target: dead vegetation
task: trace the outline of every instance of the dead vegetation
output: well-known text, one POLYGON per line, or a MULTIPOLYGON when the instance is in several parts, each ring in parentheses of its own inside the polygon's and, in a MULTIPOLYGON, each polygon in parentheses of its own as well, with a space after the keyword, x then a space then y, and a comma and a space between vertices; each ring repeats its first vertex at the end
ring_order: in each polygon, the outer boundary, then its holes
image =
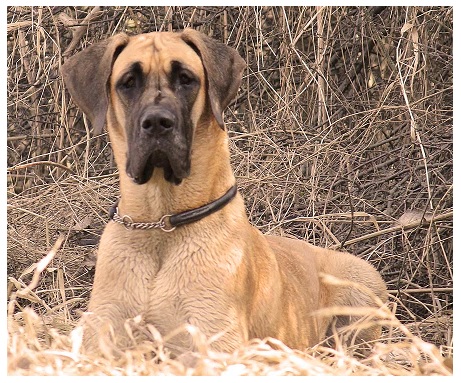
POLYGON ((10 374, 185 375, 391 375, 450 374, 449 364, 453 353, 453 208, 453 133, 453 8, 442 7, 183 7, 9 7, 7 12, 8 116, 8 327, 8 370, 10 374), (89 360, 78 353, 79 337, 73 330, 80 311, 85 309, 93 276, 96 242, 107 219, 107 210, 118 197, 116 169, 105 134, 92 138, 88 124, 67 95, 58 72, 65 57, 90 44, 118 32, 137 33, 158 30, 175 30, 191 26, 237 48, 248 64, 240 92, 226 114, 234 169, 251 221, 263 231, 292 236, 323 246, 342 248, 372 262, 380 270, 388 285, 392 310, 378 313, 387 331, 368 358, 358 359, 348 350, 317 347, 303 352, 288 349, 274 340, 254 341, 231 354, 212 353, 204 340, 194 369, 167 357, 160 338, 127 353, 119 360, 89 360))

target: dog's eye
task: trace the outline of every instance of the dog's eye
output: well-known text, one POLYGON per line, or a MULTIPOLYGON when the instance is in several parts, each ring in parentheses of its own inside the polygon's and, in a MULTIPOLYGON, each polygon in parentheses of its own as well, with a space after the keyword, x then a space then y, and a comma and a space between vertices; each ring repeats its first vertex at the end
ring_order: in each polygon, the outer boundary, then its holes
POLYGON ((126 89, 131 89, 135 87, 136 85, 136 80, 134 76, 130 75, 131 76, 127 76, 121 83, 121 86, 126 89))
POLYGON ((186 72, 181 72, 179 75, 178 79, 180 84, 183 85, 190 85, 194 80, 194 79, 191 75, 186 72))

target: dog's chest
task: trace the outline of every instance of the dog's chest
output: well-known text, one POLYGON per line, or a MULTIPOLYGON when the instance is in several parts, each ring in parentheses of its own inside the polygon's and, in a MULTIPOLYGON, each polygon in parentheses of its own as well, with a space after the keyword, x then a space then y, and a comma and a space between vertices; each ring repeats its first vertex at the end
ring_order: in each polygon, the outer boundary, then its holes
MULTIPOLYGON (((163 336, 188 324, 196 325, 206 332, 203 324, 221 320, 228 316, 229 302, 229 287, 237 268, 241 261, 241 254, 236 254, 232 251, 221 251, 217 253, 207 244, 200 245, 197 241, 190 243, 184 242, 181 248, 177 248, 168 261, 163 264, 156 276, 152 280, 149 286, 149 295, 145 315, 146 321, 157 328, 163 336)), ((179 341, 186 346, 183 341, 179 341)))

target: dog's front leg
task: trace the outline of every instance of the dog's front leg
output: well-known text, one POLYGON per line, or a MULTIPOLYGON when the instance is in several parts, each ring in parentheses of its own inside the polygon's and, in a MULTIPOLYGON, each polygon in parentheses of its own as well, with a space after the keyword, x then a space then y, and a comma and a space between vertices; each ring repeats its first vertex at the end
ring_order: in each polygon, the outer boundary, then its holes
MULTIPOLYGON (((199 311, 191 307, 189 309, 190 316, 188 322, 196 327, 204 334, 211 349, 220 352, 231 352, 240 347, 244 342, 248 341, 248 325, 246 322, 246 315, 234 300, 235 298, 225 291, 220 291, 215 287, 214 296, 208 295, 206 291, 199 297, 197 297, 197 302, 201 303, 199 311)), ((199 345, 195 342, 193 349, 200 349, 199 345)))
POLYGON ((156 263, 152 256, 146 256, 146 248, 136 248, 142 241, 133 241, 133 245, 122 238, 126 233, 125 228, 113 227, 110 222, 101 238, 97 260, 95 278, 87 313, 82 317, 81 324, 84 330, 83 339, 84 350, 89 353, 105 351, 109 349, 124 348, 132 344, 132 339, 126 330, 127 320, 144 314, 147 297, 148 283, 151 276, 155 274, 156 263))
POLYGON ((135 316, 129 314, 128 311, 134 312, 134 310, 127 310, 126 304, 122 305, 112 302, 104 302, 94 310, 90 310, 84 314, 79 324, 83 329, 83 353, 90 354, 116 355, 118 351, 127 347, 130 345, 130 338, 125 328, 125 323, 129 318, 135 316))

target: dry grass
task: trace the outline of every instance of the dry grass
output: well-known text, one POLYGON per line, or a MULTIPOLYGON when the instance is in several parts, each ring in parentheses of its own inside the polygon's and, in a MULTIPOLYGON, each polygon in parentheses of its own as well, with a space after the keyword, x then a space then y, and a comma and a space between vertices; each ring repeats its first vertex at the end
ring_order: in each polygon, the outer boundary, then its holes
POLYGON ((46 318, 40 317, 30 309, 26 309, 9 322, 10 329, 8 367, 10 375, 115 375, 119 376, 140 375, 236 375, 243 376, 266 375, 270 376, 293 375, 363 375, 372 376, 395 375, 411 376, 420 375, 451 375, 452 367, 449 360, 443 357, 437 347, 411 335, 404 325, 399 324, 389 312, 382 312, 382 322, 392 326, 399 326, 401 331, 397 331, 393 336, 376 343, 371 354, 366 358, 357 358, 349 350, 328 348, 319 346, 305 351, 292 350, 275 339, 254 340, 242 346, 231 354, 215 352, 209 349, 208 344, 193 329, 189 329, 195 338, 199 338, 199 350, 194 355, 195 365, 182 361, 171 359, 163 346, 163 341, 159 334, 152 332, 152 342, 140 344, 136 347, 123 353, 119 359, 103 358, 89 358, 79 354, 80 334, 75 331, 68 336, 62 334, 63 323, 46 323, 46 318))
POLYGON ((447 7, 97 7, 8 7, 8 15, 8 368, 9 374, 195 375, 390 375, 451 374, 447 366, 453 354, 453 226, 452 122, 453 106, 453 8, 447 7), (107 218, 107 209, 118 197, 116 170, 105 134, 91 138, 88 126, 64 89, 58 72, 64 57, 100 39, 124 30, 130 33, 180 29, 189 25, 236 47, 249 64, 238 96, 227 112, 233 166, 252 222, 263 231, 302 238, 321 246, 345 249, 371 261, 380 271, 388 284, 392 309, 376 313, 387 329, 369 357, 357 358, 351 350, 318 347, 301 352, 288 349, 274 340, 254 341, 229 355, 212 353, 204 340, 194 368, 168 358, 158 334, 151 334, 155 341, 125 353, 121 360, 89 360, 78 353, 79 333, 71 333, 81 310, 85 309, 94 272, 95 245, 107 218))

